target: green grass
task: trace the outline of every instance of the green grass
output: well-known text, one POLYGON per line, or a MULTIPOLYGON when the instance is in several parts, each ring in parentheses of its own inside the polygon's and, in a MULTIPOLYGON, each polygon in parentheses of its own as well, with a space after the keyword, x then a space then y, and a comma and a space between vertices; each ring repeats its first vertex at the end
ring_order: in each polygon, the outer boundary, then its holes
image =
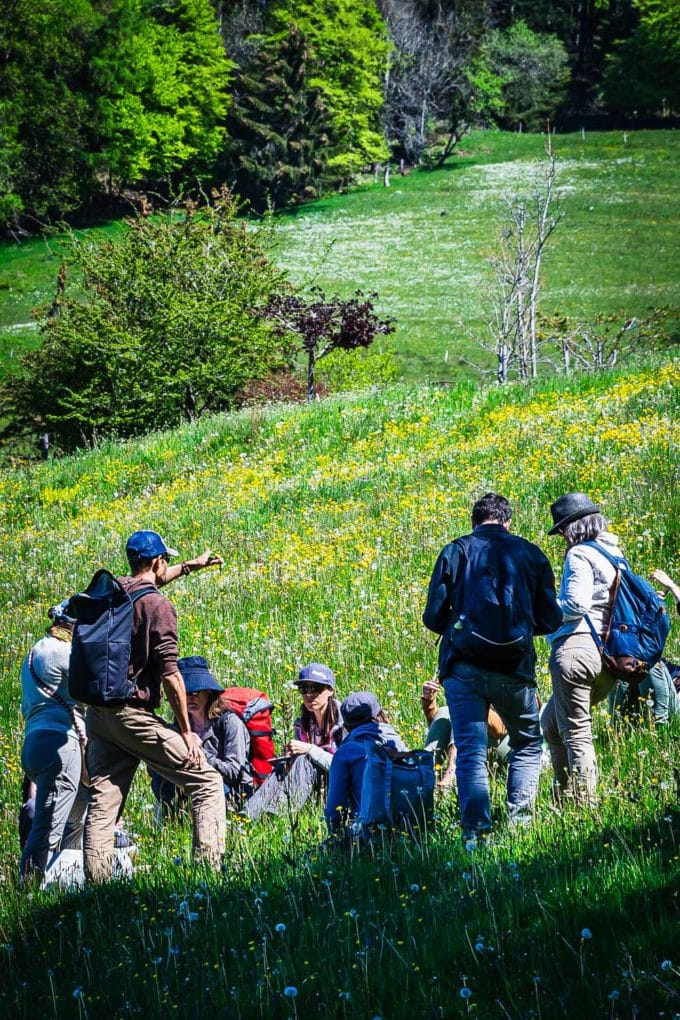
MULTIPOLYGON (((677 724, 664 731, 612 729, 602 708, 594 713, 601 780, 600 810, 552 810, 546 773, 533 828, 512 833, 503 823, 503 781, 492 781, 497 840, 487 852, 470 854, 460 844, 455 797, 440 801, 436 829, 418 844, 406 841, 351 861, 318 853, 323 832, 317 808, 261 826, 229 825, 227 871, 217 879, 190 866, 187 825, 152 828, 148 779, 140 769, 126 812, 128 827, 139 836, 139 870, 132 883, 70 895, 20 893, 16 881, 20 765, 19 670, 23 654, 40 634, 55 598, 82 587, 98 565, 122 571, 125 536, 137 527, 156 527, 186 556, 209 546, 225 555, 225 567, 177 582, 169 592, 179 611, 181 654, 204 654, 225 681, 257 683, 274 694, 279 741, 286 740, 297 701, 288 684, 302 661, 327 660, 336 672, 341 697, 353 689, 374 689, 411 747, 423 741, 418 689, 434 668, 437 648, 420 621, 431 566, 443 542, 466 529, 471 500, 491 487, 507 493, 515 505, 515 529, 546 548, 559 574, 560 540, 547 538, 550 502, 568 489, 584 490, 603 504, 636 569, 647 574, 658 564, 680 577, 677 482, 680 362, 656 359, 643 369, 505 388, 395 386, 378 393, 202 420, 194 426, 0 475, 0 710, 1 728, 0 897, 0 1003, 10 1017, 404 1017, 665 1017, 677 1014, 680 992, 677 928, 678 849, 677 724)), ((539 641, 539 689, 549 695, 546 644, 539 641)), ((680 654, 679 629, 674 626, 668 656, 680 654)))
MULTIPOLYGON (((503 217, 502 198, 528 187, 543 158, 543 137, 477 131, 462 141, 460 153, 443 170, 392 177, 392 188, 367 183, 343 195, 331 196, 280 217, 277 223, 278 258, 296 283, 315 279, 327 289, 348 297, 356 288, 380 293, 379 309, 399 320, 394 343, 401 375, 408 379, 448 380, 471 371, 466 361, 480 357, 469 336, 482 333, 490 312, 488 296, 492 281, 488 263, 503 217)), ((626 143, 622 132, 554 136, 554 147, 560 159, 558 182, 564 218, 552 240, 546 260, 543 309, 590 321, 599 313, 643 316, 650 307, 680 304, 678 244, 678 175, 680 139, 677 132, 628 132, 626 143)), ((29 321, 31 308, 51 298, 58 262, 43 241, 0 247, 0 363, 11 364, 10 353, 35 341, 35 334, 16 327, 29 321)))

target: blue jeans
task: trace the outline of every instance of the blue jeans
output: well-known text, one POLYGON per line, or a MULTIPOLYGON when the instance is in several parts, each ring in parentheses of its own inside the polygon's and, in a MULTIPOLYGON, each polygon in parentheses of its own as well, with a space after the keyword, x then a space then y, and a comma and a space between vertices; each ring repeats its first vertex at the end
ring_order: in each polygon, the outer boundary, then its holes
POLYGON ((487 710, 492 703, 508 730, 510 748, 507 787, 507 804, 510 820, 517 822, 530 815, 536 795, 541 764, 542 744, 536 688, 525 681, 464 662, 454 663, 451 675, 443 681, 457 751, 456 766, 458 792, 464 838, 471 834, 488 832, 491 827, 490 799, 487 766, 487 710))

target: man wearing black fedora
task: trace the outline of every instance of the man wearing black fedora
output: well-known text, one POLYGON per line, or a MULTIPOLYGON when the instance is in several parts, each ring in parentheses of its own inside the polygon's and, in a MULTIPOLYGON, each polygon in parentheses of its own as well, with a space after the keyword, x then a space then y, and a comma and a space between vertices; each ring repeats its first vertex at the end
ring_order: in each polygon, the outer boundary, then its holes
POLYGON ((558 600, 564 618, 559 629, 547 637, 552 647, 549 662, 553 692, 542 714, 541 724, 550 752, 554 773, 554 791, 558 800, 566 793, 591 806, 596 805, 598 772, 592 732, 592 706, 605 699, 617 681, 605 668, 588 623, 588 617, 599 634, 603 633, 609 614, 611 591, 617 571, 606 556, 590 543, 595 542, 611 555, 621 557, 618 538, 608 530, 600 506, 582 492, 569 492, 551 505, 553 525, 548 534, 562 536, 567 546, 558 600))

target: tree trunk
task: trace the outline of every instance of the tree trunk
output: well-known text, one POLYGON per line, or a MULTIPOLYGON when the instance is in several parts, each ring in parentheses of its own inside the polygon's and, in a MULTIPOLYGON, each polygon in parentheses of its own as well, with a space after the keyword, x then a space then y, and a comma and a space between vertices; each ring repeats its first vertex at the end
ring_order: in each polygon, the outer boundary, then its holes
POLYGON ((314 401, 316 395, 315 388, 315 365, 316 357, 314 351, 310 350, 308 353, 307 389, 307 401, 314 401))

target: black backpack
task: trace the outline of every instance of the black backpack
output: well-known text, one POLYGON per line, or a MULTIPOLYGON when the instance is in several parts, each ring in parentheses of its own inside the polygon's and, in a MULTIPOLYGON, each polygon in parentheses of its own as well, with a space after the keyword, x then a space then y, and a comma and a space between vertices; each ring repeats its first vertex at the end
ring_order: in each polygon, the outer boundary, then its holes
POLYGON ((69 692, 75 700, 93 706, 124 703, 135 695, 135 679, 128 676, 130 658, 134 603, 139 599, 150 594, 159 594, 154 586, 150 585, 129 595, 114 575, 103 569, 96 572, 86 590, 71 597, 70 602, 76 620, 71 647, 69 671, 69 692))
POLYGON ((533 644, 533 619, 531 608, 523 605, 514 561, 494 543, 484 543, 472 536, 456 540, 464 555, 455 587, 455 601, 448 637, 451 647, 460 658, 485 665, 492 669, 498 667, 512 668, 518 665, 533 644))

